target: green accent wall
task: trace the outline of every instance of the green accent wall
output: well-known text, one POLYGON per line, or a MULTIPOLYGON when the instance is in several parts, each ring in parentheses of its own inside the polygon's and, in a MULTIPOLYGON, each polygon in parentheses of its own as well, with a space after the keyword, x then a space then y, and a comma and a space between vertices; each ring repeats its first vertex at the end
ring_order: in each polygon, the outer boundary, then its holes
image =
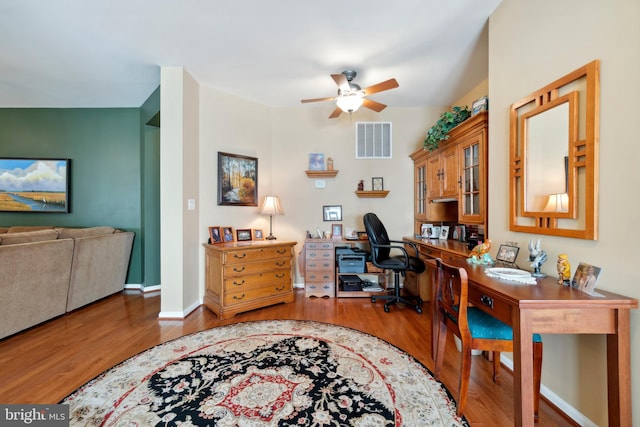
POLYGON ((75 227, 109 225, 120 229, 136 232, 130 266, 126 282, 133 284, 145 284, 145 270, 158 270, 154 273, 159 277, 159 258, 154 264, 144 266, 144 213, 146 205, 146 216, 159 216, 159 197, 147 196, 143 186, 144 168, 151 169, 147 174, 159 173, 159 162, 152 163, 154 157, 153 150, 148 150, 151 158, 145 158, 145 139, 148 134, 157 139, 157 144, 159 150, 159 137, 148 131, 146 123, 158 114, 160 102, 158 89, 141 108, 39 109, 26 108, 22 109, 0 108, 0 157, 50 158, 71 158, 70 173, 70 214, 46 213, 24 213, 0 212, 0 226, 25 225, 51 225, 75 227))

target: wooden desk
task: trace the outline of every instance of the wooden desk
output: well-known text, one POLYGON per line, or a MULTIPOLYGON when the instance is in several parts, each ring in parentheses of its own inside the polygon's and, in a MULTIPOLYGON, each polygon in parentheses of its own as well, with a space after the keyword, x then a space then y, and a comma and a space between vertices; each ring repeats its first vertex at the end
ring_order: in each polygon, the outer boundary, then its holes
MULTIPOLYGON (((533 333, 552 334, 606 334, 608 395, 608 414, 610 426, 632 426, 630 351, 630 309, 639 307, 637 300, 597 289, 604 297, 591 296, 576 289, 557 285, 554 277, 538 279, 538 285, 526 285, 490 278, 484 273, 485 267, 469 264, 465 261, 450 261, 455 265, 463 267, 467 270, 469 282, 469 301, 495 317, 512 326, 514 342, 514 418, 516 426, 533 426, 533 347, 531 337, 533 333)), ((434 306, 435 296, 432 296, 432 354, 434 354, 437 337, 437 320, 434 306)), ((435 260, 426 261, 435 269, 435 260)))

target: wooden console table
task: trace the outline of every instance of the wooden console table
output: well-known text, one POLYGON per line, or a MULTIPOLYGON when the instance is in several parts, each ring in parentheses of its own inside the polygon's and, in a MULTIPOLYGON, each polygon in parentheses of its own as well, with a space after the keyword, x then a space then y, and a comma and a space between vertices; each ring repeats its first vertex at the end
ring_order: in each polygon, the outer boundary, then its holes
POLYGON ((282 302, 286 303, 295 301, 293 289, 293 259, 295 242, 265 241, 254 241, 217 244, 213 245, 205 244, 205 281, 206 287, 204 304, 221 319, 232 317, 238 313, 282 302))
MULTIPOLYGON (((638 308, 638 300, 597 289, 603 297, 591 296, 576 289, 557 285, 555 278, 548 277, 538 280, 537 285, 518 284, 488 277, 483 266, 469 264, 465 261, 453 260, 450 263, 467 269, 469 284, 469 301, 495 317, 512 326, 514 343, 514 418, 516 426, 533 426, 533 347, 531 337, 533 333, 552 334, 606 334, 607 352, 608 410, 609 426, 632 426, 630 350, 630 309, 638 308)), ((432 355, 437 341, 437 320, 434 306, 436 296, 432 295, 432 355)), ((426 261, 435 268, 435 260, 426 261)))

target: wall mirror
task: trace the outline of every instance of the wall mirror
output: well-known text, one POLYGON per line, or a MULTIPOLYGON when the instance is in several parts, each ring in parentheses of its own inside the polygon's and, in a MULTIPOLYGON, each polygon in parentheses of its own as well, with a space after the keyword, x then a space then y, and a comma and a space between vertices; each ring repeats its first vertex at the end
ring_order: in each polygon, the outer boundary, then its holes
POLYGON ((599 60, 595 60, 512 104, 510 114, 510 230, 524 232, 596 240, 597 236, 599 101, 599 60))

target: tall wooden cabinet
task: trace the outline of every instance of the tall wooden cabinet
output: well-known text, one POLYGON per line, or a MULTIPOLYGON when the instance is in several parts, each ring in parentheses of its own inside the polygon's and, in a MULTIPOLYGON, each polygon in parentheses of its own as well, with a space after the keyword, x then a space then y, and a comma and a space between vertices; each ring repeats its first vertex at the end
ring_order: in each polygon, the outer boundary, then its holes
POLYGON ((459 193, 459 182, 458 153, 456 145, 448 145, 439 150, 432 152, 427 158, 427 197, 428 201, 440 199, 456 198, 459 193))
POLYGON ((487 204, 487 167, 488 113, 482 112, 468 119, 449 132, 449 139, 442 142, 439 148, 431 152, 421 149, 410 155, 414 162, 414 232, 419 235, 421 224, 429 222, 443 222, 478 225, 483 226, 486 234, 487 204))
POLYGON ((204 304, 221 319, 229 318, 238 313, 282 302, 293 302, 295 298, 293 290, 293 259, 295 242, 277 241, 257 241, 253 242, 226 243, 213 245, 205 244, 205 293, 204 304))

